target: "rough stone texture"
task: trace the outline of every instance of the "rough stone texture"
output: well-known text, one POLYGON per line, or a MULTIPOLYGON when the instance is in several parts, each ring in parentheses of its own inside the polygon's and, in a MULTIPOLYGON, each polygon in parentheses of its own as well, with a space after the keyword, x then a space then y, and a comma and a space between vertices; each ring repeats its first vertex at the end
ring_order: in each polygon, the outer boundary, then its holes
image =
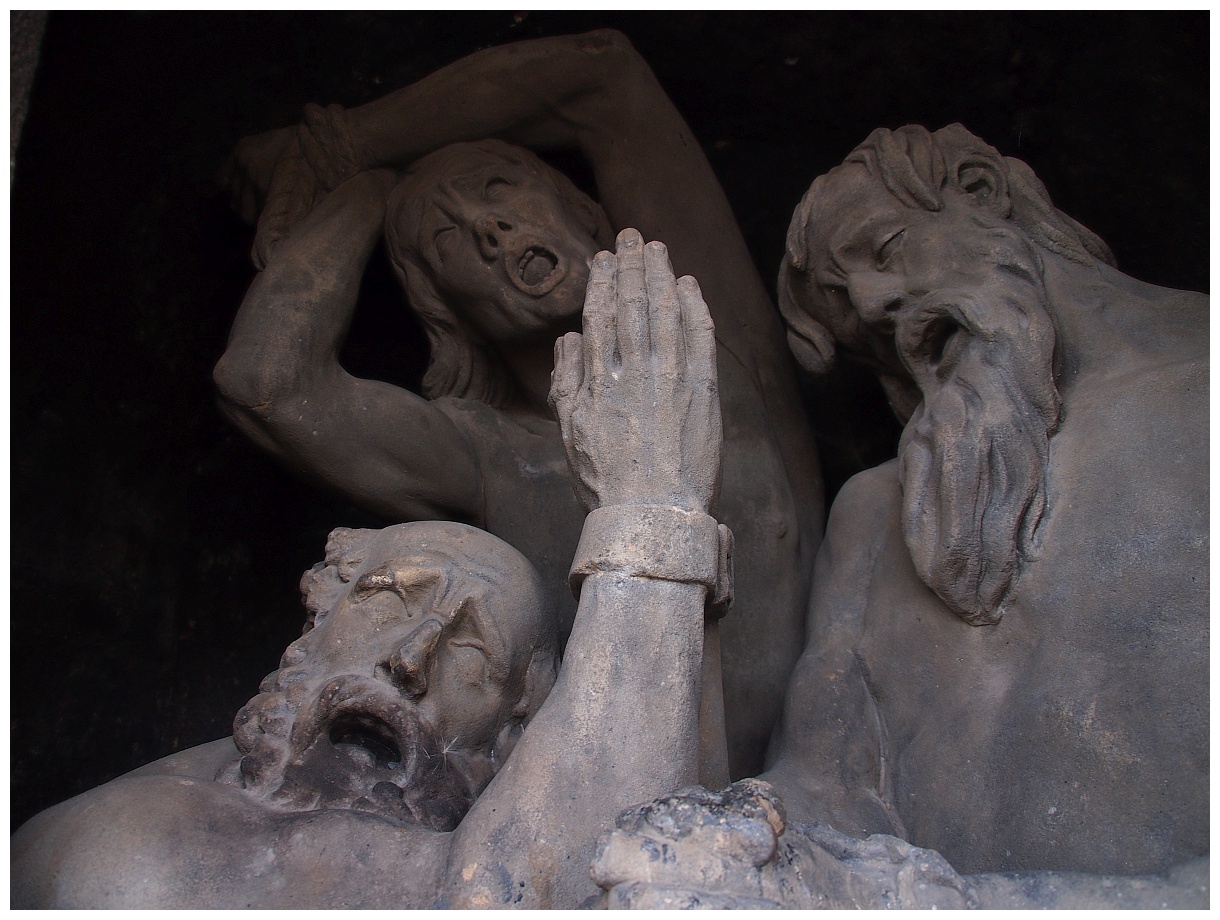
POLYGON ((766 772, 795 820, 821 820, 850 835, 893 834, 942 854, 961 873, 1036 870, 1132 875, 1165 871, 1209 852, 1209 656, 1208 297, 1141 283, 1113 269, 1105 243, 1054 207, 1028 166, 954 125, 932 133, 920 127, 876 131, 837 168, 815 182, 793 216, 780 293, 795 352, 812 372, 846 352, 875 367, 907 423, 896 460, 856 476, 838 494, 815 572, 806 651, 792 681, 766 772))
POLYGON ((819 823, 788 824, 783 804, 772 785, 759 780, 744 780, 716 793, 695 786, 623 812, 613 830, 601 836, 591 872, 604 892, 586 902, 587 907, 617 909, 1080 909, 1118 907, 1129 909, 1206 908, 1209 899, 1208 858, 1197 859, 1166 873, 1140 876, 1104 876, 1057 872, 1024 872, 962 876, 940 854, 880 833, 859 840, 819 823))
POLYGON ((234 736, 157 762, 36 816, 13 839, 12 902, 13 907, 349 907, 430 906, 440 897, 444 840, 502 765, 555 681, 558 624, 535 572, 525 558, 498 539, 466 525, 430 521, 375 530, 335 530, 328 541, 326 557, 301 579, 308 616, 305 633, 286 648, 278 668, 233 721, 234 736))
MULTIPOLYGON (((213 179, 238 136, 299 120, 304 99, 360 105, 477 49, 517 39, 616 26, 641 50, 707 152, 764 280, 774 278, 792 208, 810 181, 877 125, 962 123, 1000 148, 1031 163, 1059 206, 1108 240, 1125 272, 1160 285, 1208 289, 1208 59, 1206 14, 663 14, 593 13, 57 14, 50 15, 12 191, 11 294, 12 529, 11 642, 11 820, 18 825, 36 811, 154 759, 227 733, 231 717, 301 625, 295 581, 335 525, 380 526, 376 519, 289 476, 218 415, 209 378, 252 272, 249 231, 234 217, 213 179)), ((894 454, 898 428, 867 378, 843 366, 841 379, 810 385, 829 488, 894 454)), ((418 389, 426 344, 405 313, 388 267, 374 265, 343 357, 352 371, 418 389)))
MULTIPOLYGON (((573 610, 564 578, 589 496, 572 494, 559 431, 545 405, 557 338, 578 326, 591 261, 615 228, 634 226, 665 245, 679 273, 697 276, 715 320, 725 437, 719 513, 739 539, 735 614, 721 625, 721 656, 707 655, 705 681, 717 700, 722 685, 729 766, 704 779, 711 784, 758 771, 803 634, 809 574, 821 533, 823 483, 782 328, 709 165, 651 71, 620 32, 601 31, 513 44, 478 52, 364 107, 308 106, 303 124, 245 139, 237 148, 230 184, 244 206, 259 203, 254 259, 264 269, 245 297, 215 376, 224 410, 256 444, 388 520, 459 519, 484 527, 519 548, 537 566, 568 624, 573 610), (383 225, 389 260, 430 340, 430 361, 419 394, 346 374, 335 358, 357 301, 358 284, 383 225), (505 142, 581 151, 592 169, 599 200, 593 200, 527 150, 505 142)), ((708 745, 724 760, 718 712, 709 715, 708 745)), ((665 432, 626 430, 624 436, 665 438, 665 432)))
POLYGON ((303 576, 307 627, 235 720, 233 737, 163 760, 36 815, 12 840, 12 905, 19 908, 574 907, 594 894, 588 871, 597 836, 625 806, 689 784, 699 773, 701 668, 708 599, 727 580, 718 573, 724 536, 709 512, 719 489, 721 426, 714 325, 695 281, 675 278, 664 247, 629 228, 592 265, 582 333, 570 333, 559 343, 551 396, 578 491, 592 514, 631 521, 640 543, 632 548, 594 524, 581 542, 579 604, 563 665, 555 678, 559 620, 537 573, 520 553, 483 531, 450 522, 402 524, 379 531, 334 530, 324 560, 303 576), (699 519, 677 553, 665 538, 699 519))

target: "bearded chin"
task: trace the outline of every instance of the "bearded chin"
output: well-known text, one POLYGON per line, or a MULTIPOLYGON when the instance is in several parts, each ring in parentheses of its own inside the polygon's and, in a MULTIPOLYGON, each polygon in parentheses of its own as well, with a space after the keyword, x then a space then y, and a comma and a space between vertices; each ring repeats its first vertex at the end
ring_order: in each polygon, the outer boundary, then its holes
POLYGON ((904 430, 899 451, 904 537, 919 576, 955 614, 974 626, 998 623, 1012 596, 1046 506, 1046 473, 1050 437, 1058 421, 1059 399, 1052 372, 1054 333, 1050 318, 1040 303, 1031 303, 1028 283, 1008 281, 1025 289, 1019 299, 992 291, 986 305, 956 302, 955 309, 971 337, 949 379, 925 397, 904 430))
MULTIPOLYGON (((233 783, 274 809, 291 812, 333 809, 360 811, 405 824, 418 824, 440 831, 454 830, 490 777, 480 763, 470 763, 467 752, 446 750, 425 721, 418 719, 408 705, 353 694, 356 705, 304 705, 292 693, 272 689, 259 694, 244 707, 235 721, 234 741, 244 757, 217 780, 233 783)), ((327 703, 328 690, 337 695, 349 688, 341 677, 323 689, 322 700, 327 703)))

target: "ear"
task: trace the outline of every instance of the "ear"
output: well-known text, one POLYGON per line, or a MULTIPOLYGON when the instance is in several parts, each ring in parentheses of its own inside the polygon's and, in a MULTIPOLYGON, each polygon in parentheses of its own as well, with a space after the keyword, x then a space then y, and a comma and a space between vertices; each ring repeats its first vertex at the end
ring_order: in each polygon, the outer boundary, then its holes
POLYGON ((524 727, 521 722, 514 719, 502 727, 492 747, 491 760, 495 770, 499 770, 507 760, 518 741, 524 733, 524 727))
POLYGON ((811 319, 799 332, 793 327, 788 328, 787 339, 790 350, 799 365, 809 374, 819 376, 828 373, 835 365, 835 352, 833 338, 827 329, 811 319))
POLYGON ((955 183, 960 190, 973 198, 976 203, 1003 219, 1009 218, 1011 205, 1007 179, 1003 165, 998 157, 992 157, 985 154, 973 154, 958 162, 954 174, 955 183))
POLYGON ((558 658, 549 650, 542 648, 535 648, 526 671, 522 692, 512 711, 512 718, 522 725, 528 723, 540 709, 556 680, 559 668, 558 658))

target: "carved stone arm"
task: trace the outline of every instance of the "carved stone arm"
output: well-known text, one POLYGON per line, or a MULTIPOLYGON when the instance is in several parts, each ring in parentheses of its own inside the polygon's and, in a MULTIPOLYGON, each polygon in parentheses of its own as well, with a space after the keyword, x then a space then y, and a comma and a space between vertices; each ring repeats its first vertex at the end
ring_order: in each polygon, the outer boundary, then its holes
POLYGON ((381 382, 353 377, 340 366, 338 354, 355 310, 361 275, 381 232, 386 196, 396 178, 390 171, 378 170, 359 174, 322 202, 277 249, 266 269, 253 282, 236 317, 226 351, 213 372, 223 412, 256 443, 295 470, 307 472, 362 505, 392 520, 456 519, 478 524, 481 500, 480 480, 473 455, 462 434, 443 412, 407 390, 381 382))
POLYGON ((862 839, 841 833, 824 824, 787 825, 780 797, 768 783, 750 778, 714 794, 697 786, 624 811, 613 830, 601 836, 590 873, 603 891, 589 906, 618 909, 708 908, 833 909, 928 909, 1203 908, 1209 904, 1208 858, 1197 859, 1162 875, 1128 877, 1037 871, 960 876, 937 851, 919 848, 891 835, 877 834, 862 839))
POLYGON ((706 598, 726 581, 719 569, 727 534, 709 515, 719 476, 720 423, 713 330, 693 280, 675 282, 662 245, 645 245, 636 231, 623 231, 616 256, 600 253, 594 266, 584 316, 584 336, 572 334, 560 342, 552 392, 577 486, 591 510, 572 569, 580 593, 577 617, 556 685, 505 765, 453 834, 445 904, 451 907, 573 907, 595 891, 586 873, 597 835, 625 805, 692 783, 698 772, 700 679, 706 598))
POLYGON ((404 168, 418 158, 453 143, 494 137, 535 149, 580 149, 594 170, 600 202, 614 227, 635 226, 648 238, 665 240, 678 272, 699 277, 723 344, 748 366, 785 366, 789 360, 781 327, 726 198, 699 144, 648 66, 623 35, 608 29, 580 35, 543 38, 479 51, 382 98, 354 109, 308 105, 302 124, 244 139, 236 148, 230 184, 243 212, 250 217, 261 208, 253 256, 257 266, 265 265, 273 248, 328 192, 360 169, 404 168))

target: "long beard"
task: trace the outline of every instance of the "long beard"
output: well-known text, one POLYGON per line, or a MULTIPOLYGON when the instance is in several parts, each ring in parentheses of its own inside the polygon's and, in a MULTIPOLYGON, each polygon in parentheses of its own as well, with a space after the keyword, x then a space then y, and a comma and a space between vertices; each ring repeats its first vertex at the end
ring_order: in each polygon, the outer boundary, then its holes
POLYGON ((321 686, 300 684, 281 690, 272 683, 241 710, 234 722, 234 741, 243 755, 232 775, 221 776, 272 807, 286 812, 349 808, 407 824, 421 824, 438 831, 454 830, 489 778, 461 751, 449 750, 410 704, 369 678, 338 677, 321 686))
POLYGON ((899 450, 904 536, 919 576, 955 613, 973 626, 998 623, 1014 590, 1046 506, 1046 475, 1050 437, 1058 421, 1060 403, 1053 376, 1054 329, 1045 305, 1039 261, 1027 242, 1009 231, 992 229, 988 235, 991 270, 980 293, 946 300, 946 312, 962 324, 969 339, 949 377, 940 384, 923 386, 924 398, 904 430, 899 450))

